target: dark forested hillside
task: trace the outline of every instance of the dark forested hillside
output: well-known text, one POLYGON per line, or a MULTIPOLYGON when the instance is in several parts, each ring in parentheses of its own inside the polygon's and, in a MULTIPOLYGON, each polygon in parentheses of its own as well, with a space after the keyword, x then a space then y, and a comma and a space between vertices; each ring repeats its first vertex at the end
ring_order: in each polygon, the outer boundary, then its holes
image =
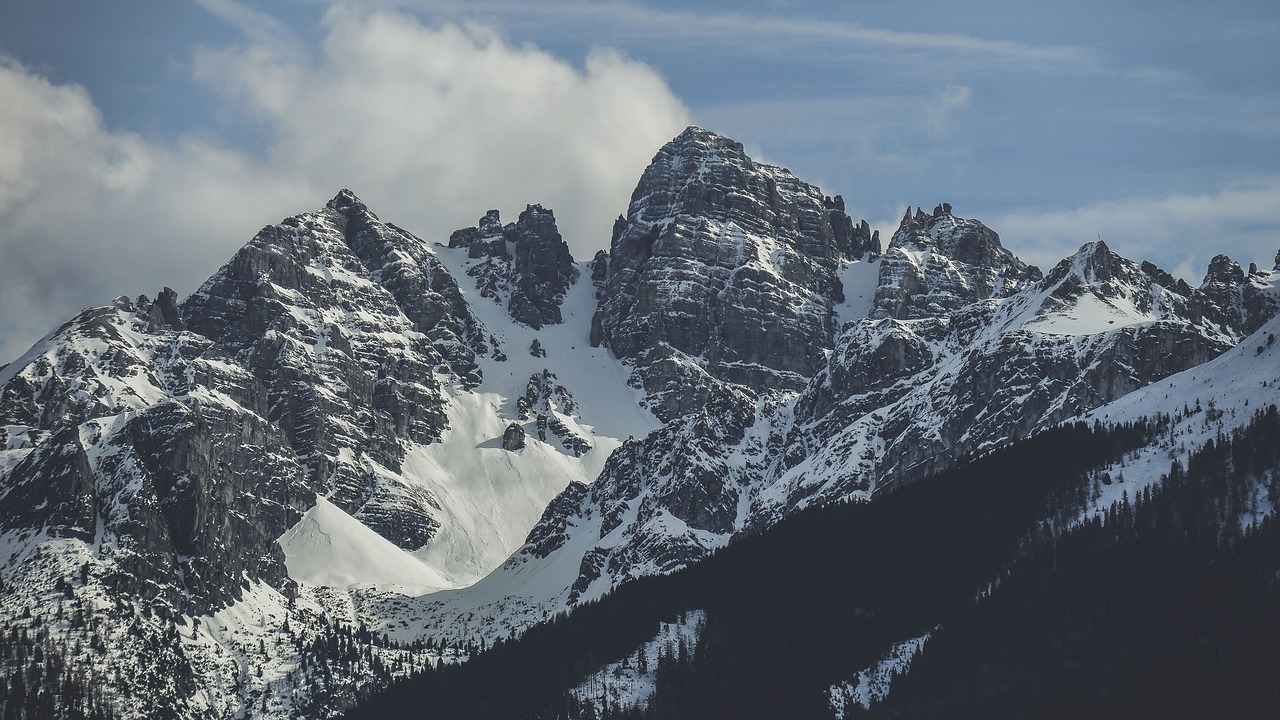
MULTIPOLYGON (((1247 494, 1239 490, 1264 475, 1274 483, 1280 427, 1273 409, 1237 436, 1217 442, 1157 490, 1115 508, 1105 522, 1086 523, 1064 534, 1061 519, 1078 515, 1091 472, 1158 434, 1160 421, 1107 430, 1079 425, 1057 429, 865 504, 828 507, 800 514, 765 532, 742 539, 703 564, 670 576, 646 579, 462 665, 426 674, 371 699, 348 717, 591 717, 598 713, 565 692, 603 664, 621 659, 654 634, 659 621, 696 607, 707 612, 703 637, 692 654, 663 663, 654 700, 645 711, 605 710, 618 717, 831 717, 825 690, 874 662, 892 643, 942 626, 918 661, 920 670, 895 684, 888 703, 872 708, 875 714, 927 717, 952 714, 1040 716, 1049 707, 1069 715, 1093 711, 1085 697, 1114 698, 1121 692, 1105 680, 1129 666, 1112 642, 1126 642, 1113 625, 1145 612, 1149 626, 1132 628, 1144 659, 1162 656, 1162 627, 1181 622, 1187 642, 1175 632, 1169 642, 1188 652, 1213 650, 1223 668, 1239 662, 1209 634, 1224 613, 1234 614, 1236 626, 1268 622, 1262 608, 1274 603, 1272 525, 1242 531, 1236 521, 1247 494), (1079 650, 1061 660, 1076 670, 1058 681, 1057 657, 1035 653, 1069 646, 1079 650), (1142 602, 1130 602, 1115 576, 1144 589, 1142 602), (1203 607, 1161 609, 1173 597, 1202 599, 1203 607), (999 578, 1002 587, 990 597, 977 602, 980 591, 999 578), (1060 695, 1069 688, 1080 703, 1063 705, 1060 695)), ((1122 681, 1134 703, 1150 692, 1132 679, 1122 681)))
POLYGON ((1274 506, 1280 495, 1280 421, 1273 406, 1246 428, 1210 443, 1183 468, 1175 463, 1165 481, 1110 509, 1105 520, 1096 519, 1062 536, 1042 532, 991 598, 967 607, 936 633, 908 675, 895 681, 890 696, 867 715, 877 718, 995 717, 1132 718, 1274 717, 1280 702, 1280 544, 1274 514, 1253 525, 1240 522, 1258 501, 1274 506))

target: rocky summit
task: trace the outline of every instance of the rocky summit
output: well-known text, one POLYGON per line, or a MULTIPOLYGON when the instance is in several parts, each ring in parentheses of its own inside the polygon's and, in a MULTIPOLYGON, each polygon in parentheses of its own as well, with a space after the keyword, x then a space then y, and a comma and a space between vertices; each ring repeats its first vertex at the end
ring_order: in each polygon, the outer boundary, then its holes
POLYGON ((690 128, 661 149, 639 181, 626 215, 615 222, 599 313, 594 322, 592 341, 606 345, 620 357, 635 360, 637 382, 649 393, 654 413, 667 420, 703 405, 714 389, 725 384, 768 390, 801 388, 825 361, 834 333, 834 306, 845 299, 839 272, 841 264, 879 253, 878 240, 871 237, 864 221, 856 232, 840 201, 826 198, 819 189, 794 177, 787 170, 751 161, 739 143, 698 128, 690 128))
POLYGON ((998 235, 979 221, 955 217, 949 203, 942 203, 930 215, 917 208, 913 215, 909 208, 892 238, 882 262, 872 317, 905 320, 944 316, 976 301, 1013 294, 1041 278, 1040 269, 1026 265, 1001 245, 998 235))
MULTIPOLYGON (((676 571, 806 508, 875 497, 1075 418, 1105 419, 1121 400, 1160 383, 1198 389, 1197 366, 1228 354, 1235 367, 1272 356, 1280 272, 1215 256, 1198 287, 1092 241, 1045 272, 1019 260, 994 230, 940 202, 931 212, 909 208, 885 248, 866 222, 848 216, 844 200, 746 154, 740 142, 691 127, 657 151, 603 249, 587 263, 574 261, 549 209, 533 203, 504 226, 496 209, 447 238, 420 238, 380 218, 347 189, 320 208, 265 227, 188 298, 170 290, 83 311, 0 372, 0 677, 33 677, 36 653, 72 687, 89 688, 76 702, 112 718, 329 717, 365 694, 431 664, 455 661, 643 576, 676 571)), ((1264 397, 1277 386, 1259 375, 1264 397)))
MULTIPOLYGON (((1200 364, 1231 348, 1274 314, 1276 273, 1232 274, 1224 291, 1212 270, 1201 289, 1165 282, 1163 274, 1120 257, 1100 242, 1088 244, 1044 275, 1003 248, 996 234, 977 221, 956 217, 945 203, 930 214, 909 212, 881 258, 861 261, 879 269, 862 277, 875 283, 866 316, 848 321, 828 341, 834 348, 798 391, 722 382, 695 409, 617 451, 588 492, 572 491, 576 502, 553 505, 526 547, 496 574, 517 574, 539 558, 562 550, 583 557, 565 600, 572 603, 644 574, 669 571, 704 558, 739 534, 764 527, 800 509, 874 495, 1079 416, 1153 382, 1200 364)), ((692 359, 687 366, 712 375, 692 359)))

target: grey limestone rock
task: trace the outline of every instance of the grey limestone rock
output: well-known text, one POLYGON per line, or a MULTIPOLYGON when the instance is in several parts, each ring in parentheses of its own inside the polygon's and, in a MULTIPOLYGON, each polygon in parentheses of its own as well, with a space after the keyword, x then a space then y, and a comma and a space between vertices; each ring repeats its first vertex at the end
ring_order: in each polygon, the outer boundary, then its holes
POLYGON ((608 253, 604 250, 598 250, 593 258, 591 262, 591 280, 598 285, 603 283, 607 280, 608 270, 608 253))
POLYGON ((998 235, 979 221, 955 217, 949 204, 943 202, 930 214, 908 208, 881 261, 879 284, 875 295, 873 317, 905 320, 941 316, 977 300, 1009 295, 1042 278, 1039 270, 1022 262, 1001 245, 998 235))
POLYGON ((728 383, 763 390, 799 390, 823 365, 834 336, 833 305, 844 299, 837 272, 841 261, 857 254, 858 234, 837 203, 784 169, 754 162, 737 142, 692 126, 657 152, 634 191, 627 214, 615 224, 608 260, 608 275, 592 330, 592 343, 608 345, 618 356, 636 361, 636 381, 649 392, 652 410, 666 420, 696 408, 718 383, 728 383))
POLYGON ((276 541, 322 493, 402 548, 421 548, 436 532, 435 500, 422 490, 393 483, 406 441, 432 443, 445 428, 439 373, 467 387, 480 380, 473 356, 486 348, 457 286, 423 241, 377 218, 352 194, 344 190, 319 212, 300 215, 264 229, 183 304, 172 290, 87 310, 58 330, 18 367, 7 367, 0 391, 0 442, 9 455, 0 489, 0 526, 16 532, 40 531, 87 541, 106 536, 120 577, 116 584, 173 612, 206 612, 233 601, 249 580, 287 587, 283 558, 276 541))
MULTIPOLYGON (((881 419, 865 428, 885 449, 865 471, 879 489, 909 482, 948 466, 957 458, 1019 439, 1102 405, 1150 383, 1202 363, 1230 348, 1250 330, 1247 322, 1221 323, 1212 319, 1222 315, 1215 301, 1148 263, 1141 266, 1123 258, 1100 242, 1089 243, 1054 267, 1047 276, 994 304, 976 299, 948 313, 941 302, 931 304, 937 316, 910 319, 868 318, 845 330, 827 370, 797 403, 800 416, 816 421, 810 442, 828 445, 824 453, 836 452, 843 432, 872 413, 881 419), (1065 320, 1098 314, 1100 309, 1116 319, 1079 330, 1065 320)), ((1240 274, 1218 261, 1219 272, 1238 285, 1240 274)), ((908 303, 911 316, 931 307, 908 303)), ((1016 263, 1003 262, 1021 276, 1016 263)))
POLYGON ((573 431, 562 418, 571 418, 577 415, 577 405, 568 389, 558 382, 557 376, 546 368, 541 372, 531 376, 522 395, 517 398, 516 406, 520 421, 535 420, 538 441, 557 442, 566 453, 579 456, 589 451, 592 447, 589 441, 573 431))
MULTIPOLYGON (((1024 438, 1165 377, 1207 361, 1238 342, 1252 326, 1276 314, 1273 306, 1231 315, 1251 286, 1270 299, 1269 275, 1248 276, 1217 259, 1202 292, 1149 263, 1138 265, 1117 255, 1101 242, 1087 244, 1044 276, 1003 249, 996 234, 977 221, 958 219, 942 204, 932 214, 910 213, 881 262, 877 311, 845 325, 826 362, 791 404, 769 410, 768 395, 715 377, 713 368, 664 341, 636 355, 646 388, 688 398, 688 405, 657 431, 614 452, 596 484, 555 506, 568 516, 545 516, 538 552, 549 553, 574 526, 596 544, 583 560, 571 597, 578 598, 646 573, 663 572, 696 562, 739 533, 766 526, 802 508, 874 495, 947 468, 960 458, 1024 438)), ((625 266, 625 247, 616 242, 611 257, 610 288, 625 266)), ((754 378, 755 387, 769 388, 768 378, 754 378)))
POLYGON ((190 333, 154 329, 155 305, 141 304, 87 310, 57 332, 34 358, 5 383, 0 399, 0 423, 8 427, 7 449, 25 455, 0 483, 0 527, 19 532, 36 531, 98 543, 118 572, 115 583, 123 590, 171 613, 208 612, 236 600, 245 577, 285 585, 283 557, 275 540, 314 503, 315 491, 279 429, 266 420, 266 391, 250 373, 226 363, 207 339, 190 333), (37 413, 31 401, 38 398, 44 407, 37 413))
POLYGON ((519 423, 513 422, 508 425, 503 434, 502 439, 502 446, 504 450, 513 452, 521 449, 525 447, 525 431, 519 423))
POLYGON ((350 191, 342 191, 320 212, 296 216, 264 229, 183 305, 187 328, 212 340, 220 352, 249 370, 266 390, 267 420, 283 429, 289 445, 307 470, 311 486, 323 489, 333 502, 408 550, 423 546, 434 533, 430 496, 387 485, 370 462, 394 472, 400 468, 404 441, 428 443, 438 439, 446 424, 436 371, 453 372, 466 386, 479 381, 474 355, 485 350, 477 321, 472 317, 454 280, 420 239, 378 219, 350 191))
POLYGON ((844 256, 854 259, 876 259, 882 252, 878 230, 873 232, 865 219, 855 225, 852 220, 845 212, 845 204, 842 195, 837 195, 832 198, 825 198, 824 202, 834 234, 837 247, 844 256))
POLYGON ((459 229, 450 235, 449 247, 468 247, 468 258, 482 261, 470 266, 467 273, 475 279, 482 296, 506 303, 510 317, 535 329, 562 322, 560 306, 569 287, 577 278, 578 271, 567 245, 559 234, 552 211, 539 205, 528 205, 516 222, 502 226, 498 210, 489 210, 476 227, 459 229))
POLYGON ((164 330, 185 330, 185 324, 182 318, 176 291, 168 287, 164 287, 153 302, 147 299, 145 295, 139 298, 136 305, 140 312, 146 312, 148 321, 147 330, 153 332, 164 330))
POLYGON ((1203 310, 1206 316, 1214 321, 1247 334, 1251 333, 1261 327, 1277 310, 1277 297, 1270 290, 1270 274, 1257 273, 1255 265, 1251 264, 1249 274, 1226 255, 1220 254, 1212 258, 1199 290, 1205 299, 1203 310))

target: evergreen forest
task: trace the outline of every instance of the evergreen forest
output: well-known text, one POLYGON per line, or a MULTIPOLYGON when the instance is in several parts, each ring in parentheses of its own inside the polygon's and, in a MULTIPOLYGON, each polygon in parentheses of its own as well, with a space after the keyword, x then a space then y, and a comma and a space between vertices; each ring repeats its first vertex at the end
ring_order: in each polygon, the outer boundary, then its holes
POLYGON ((1174 463, 1160 484, 1123 494, 1104 514, 1081 520, 1100 483, 1117 483, 1101 471, 1167 431, 1167 417, 1116 428, 1075 424, 1047 432, 866 503, 825 507, 797 514, 767 531, 743 538, 699 565, 668 576, 643 579, 461 664, 423 672, 366 701, 347 717, 548 718, 831 718, 827 689, 871 665, 897 641, 932 632, 911 672, 897 678, 884 702, 848 710, 848 717, 1269 717, 1280 702, 1280 555, 1273 516, 1250 522, 1260 503, 1280 502, 1280 420, 1273 405, 1232 435, 1221 435, 1182 465, 1174 463), (657 693, 645 708, 601 707, 567 691, 604 664, 627 656, 656 632, 659 623, 695 607, 706 612, 705 630, 694 650, 663 657, 657 668, 657 693))

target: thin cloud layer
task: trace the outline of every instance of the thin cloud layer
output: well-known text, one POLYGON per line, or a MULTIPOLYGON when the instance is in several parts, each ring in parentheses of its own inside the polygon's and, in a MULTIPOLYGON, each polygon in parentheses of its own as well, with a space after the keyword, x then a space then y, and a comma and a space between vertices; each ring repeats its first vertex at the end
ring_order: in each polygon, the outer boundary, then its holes
POLYGON ((190 136, 173 143, 154 143, 134 134, 108 131, 88 92, 76 85, 58 85, 11 61, 0 66, 0 217, 0 364, 7 362, 83 307, 107 303, 116 295, 152 294, 165 284, 189 294, 262 226, 294 213, 318 208, 343 186, 353 189, 380 215, 432 241, 496 208, 509 220, 529 202, 552 207, 576 257, 608 245, 612 218, 624 211, 634 183, 654 152, 688 123, 686 110, 654 70, 611 51, 596 51, 580 68, 530 46, 514 47, 483 26, 426 27, 403 14, 331 12, 322 49, 274 48, 259 33, 241 47, 196 52, 196 78, 219 92, 224 112, 251 116, 263 125, 270 142, 264 156, 227 148, 206 137, 190 136))
POLYGON ((1210 257, 1228 247, 1242 254, 1232 258, 1244 265, 1254 261, 1263 269, 1271 269, 1280 242, 1273 211, 1280 203, 1280 178, 1264 178, 1211 193, 1178 195, 1155 198, 1136 198, 1107 202, 1070 210, 1023 210, 990 219, 989 224, 1000 233, 1003 243, 1025 260, 1046 269, 1088 242, 1101 238, 1115 251, 1134 260, 1148 259, 1196 286, 1202 281, 1210 257))
POLYGON ((950 32, 903 32, 832 19, 814 20, 778 14, 759 16, 735 13, 659 9, 628 1, 539 3, 522 0, 393 0, 394 4, 450 17, 475 17, 482 14, 497 19, 517 19, 523 23, 548 25, 562 30, 635 39, 712 43, 733 48, 737 52, 787 56, 798 52, 873 57, 882 52, 935 53, 948 57, 952 61, 983 65, 1015 63, 1067 67, 1087 71, 1095 70, 1098 58, 1087 48, 1070 45, 1036 45, 1001 39, 991 39, 950 32))

